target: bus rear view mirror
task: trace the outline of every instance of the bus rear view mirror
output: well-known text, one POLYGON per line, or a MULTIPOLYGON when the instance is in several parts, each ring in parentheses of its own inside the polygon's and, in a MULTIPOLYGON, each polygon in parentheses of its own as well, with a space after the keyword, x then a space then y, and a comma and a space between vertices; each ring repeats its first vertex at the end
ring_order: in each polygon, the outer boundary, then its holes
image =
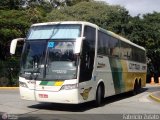
POLYGON ((79 37, 76 39, 74 51, 75 54, 79 54, 81 50, 82 43, 85 38, 86 37, 79 37))
POLYGON ((16 49, 17 45, 17 42, 20 41, 24 41, 24 38, 16 38, 18 39, 14 39, 11 41, 10 50, 10 54, 13 54, 11 55, 15 54, 16 49))

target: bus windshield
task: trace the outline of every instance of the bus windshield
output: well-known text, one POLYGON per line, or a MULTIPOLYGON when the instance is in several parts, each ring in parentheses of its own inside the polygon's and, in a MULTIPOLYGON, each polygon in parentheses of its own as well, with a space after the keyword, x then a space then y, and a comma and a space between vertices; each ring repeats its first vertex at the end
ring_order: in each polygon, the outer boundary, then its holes
POLYGON ((27 38, 29 39, 27 40, 44 39, 74 39, 80 36, 81 32, 81 25, 71 24, 66 25, 68 24, 58 24, 56 25, 49 25, 35 26, 31 27, 31 29, 30 30, 27 38))
POLYGON ((49 42, 49 44, 48 45, 52 43, 54 45, 52 46, 48 46, 48 51, 46 73, 46 79, 71 79, 76 78, 77 61, 77 56, 73 53, 74 47, 74 42, 49 42))
POLYGON ((71 42, 66 41, 68 42, 51 41, 47 42, 48 41, 33 41, 29 42, 26 42, 25 45, 24 51, 22 55, 21 68, 21 70, 20 75, 26 78, 31 79, 37 79, 52 80, 56 80, 73 79, 77 77, 77 72, 76 74, 77 68, 77 57, 74 53, 74 47, 75 41, 71 42))
POLYGON ((77 56, 73 53, 74 49, 75 43, 77 37, 80 37, 81 33, 81 25, 74 25, 70 24, 66 25, 67 24, 62 24, 58 25, 52 25, 32 26, 30 30, 24 46, 24 49, 22 54, 20 75, 28 79, 52 80, 58 80, 75 79, 77 76, 77 72, 76 74, 77 68, 77 56))

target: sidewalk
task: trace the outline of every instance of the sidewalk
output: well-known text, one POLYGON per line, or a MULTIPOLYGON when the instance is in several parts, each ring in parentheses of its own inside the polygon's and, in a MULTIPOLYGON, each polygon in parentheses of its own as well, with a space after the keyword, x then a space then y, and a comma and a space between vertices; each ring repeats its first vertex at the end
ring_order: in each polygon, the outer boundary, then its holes
POLYGON ((0 87, 0 90, 4 90, 7 89, 5 90, 10 89, 19 89, 19 87, 0 87))
POLYGON ((149 97, 158 102, 160 102, 160 91, 155 91, 157 92, 152 92, 149 96, 149 97))
POLYGON ((148 83, 147 82, 146 87, 160 87, 160 84, 157 83, 153 84, 148 83))
MULTIPOLYGON (((149 97, 158 102, 160 102, 160 90, 150 93, 149 97)), ((160 89, 160 84, 156 83, 156 84, 151 85, 153 84, 146 84, 146 87, 159 87, 160 89)))

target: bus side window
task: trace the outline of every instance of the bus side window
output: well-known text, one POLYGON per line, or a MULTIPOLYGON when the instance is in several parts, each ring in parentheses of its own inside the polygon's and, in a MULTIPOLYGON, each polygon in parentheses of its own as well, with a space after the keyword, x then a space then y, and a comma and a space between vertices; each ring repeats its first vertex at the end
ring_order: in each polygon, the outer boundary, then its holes
POLYGON ((85 26, 84 31, 84 37, 86 38, 83 42, 82 52, 81 57, 82 55, 81 59, 80 68, 80 76, 79 81, 81 82, 91 80, 93 68, 94 63, 95 47, 95 42, 96 30, 94 28, 87 26, 85 26))
POLYGON ((131 55, 132 50, 131 46, 128 44, 122 41, 120 41, 120 58, 122 59, 126 59, 131 60, 132 58, 132 53, 131 55))
POLYGON ((109 41, 110 53, 111 56, 115 57, 119 57, 119 43, 118 39, 117 39, 113 37, 111 37, 109 41))
POLYGON ((98 31, 98 54, 105 55, 109 55, 109 50, 110 52, 109 47, 109 42, 110 36, 109 36, 106 34, 100 31, 98 31))

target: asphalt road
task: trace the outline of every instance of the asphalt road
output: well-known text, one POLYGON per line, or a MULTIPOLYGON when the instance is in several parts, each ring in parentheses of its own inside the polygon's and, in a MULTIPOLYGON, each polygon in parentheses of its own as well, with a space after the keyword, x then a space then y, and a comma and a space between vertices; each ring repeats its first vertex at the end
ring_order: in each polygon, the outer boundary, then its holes
POLYGON ((144 119, 150 119, 154 118, 154 120, 159 119, 160 119, 160 103, 157 102, 151 99, 149 96, 150 93, 156 91, 160 91, 160 86, 153 86, 147 85, 147 87, 143 88, 142 92, 138 94, 133 96, 131 93, 126 93, 105 98, 105 100, 102 106, 97 108, 94 108, 93 102, 86 103, 78 105, 59 104, 49 103, 40 103, 33 101, 29 101, 21 100, 20 98, 18 89, 14 89, 12 90, 6 89, 4 90, 0 89, 0 119, 5 118, 6 113, 9 119, 13 119, 40 120, 46 119, 57 120, 91 120, 106 120, 127 119, 135 117, 135 118, 144 119), (130 115, 135 115, 133 116, 130 115))

